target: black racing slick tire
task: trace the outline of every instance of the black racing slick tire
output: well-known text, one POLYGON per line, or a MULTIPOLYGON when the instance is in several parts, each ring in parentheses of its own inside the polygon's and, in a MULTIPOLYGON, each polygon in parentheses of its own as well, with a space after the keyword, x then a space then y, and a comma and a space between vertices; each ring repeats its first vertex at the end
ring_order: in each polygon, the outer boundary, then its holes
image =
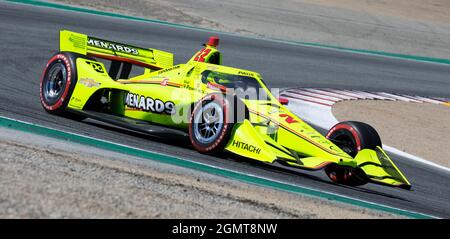
POLYGON ((374 128, 366 123, 354 121, 344 121, 346 122, 341 122, 332 127, 327 134, 326 137, 347 153, 351 156, 355 157, 357 153, 363 149, 375 149, 377 146, 382 147, 380 136, 374 128))
MULTIPOLYGON (((345 122, 341 122, 332 127, 327 134, 326 137, 335 144, 352 157, 356 156, 358 152, 364 149, 374 149, 377 147, 382 147, 380 136, 374 128, 366 123, 354 121, 347 121, 345 122)), ((359 168, 343 167, 336 164, 332 164, 325 168, 325 172, 330 179, 334 182, 351 186, 359 186, 367 183, 368 179, 364 172, 359 168)))
POLYGON ((45 67, 40 80, 40 101, 42 106, 48 113, 52 114, 59 115, 78 120, 83 120, 83 116, 76 115, 66 110, 77 81, 76 59, 83 56, 75 53, 65 52, 59 52, 50 59, 45 67))
POLYGON ((229 140, 235 123, 231 119, 229 112, 233 109, 227 99, 220 94, 211 94, 206 96, 195 105, 190 118, 189 127, 189 134, 190 142, 197 151, 202 153, 209 154, 221 153, 225 147, 229 140))

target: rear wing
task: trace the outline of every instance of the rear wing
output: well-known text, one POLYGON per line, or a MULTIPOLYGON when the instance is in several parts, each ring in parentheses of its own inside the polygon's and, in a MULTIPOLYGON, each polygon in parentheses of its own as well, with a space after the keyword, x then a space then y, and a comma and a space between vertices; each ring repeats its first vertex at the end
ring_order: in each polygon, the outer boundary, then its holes
POLYGON ((160 50, 148 48, 148 49, 133 46, 100 39, 83 34, 64 30, 60 30, 60 51, 66 51, 73 52, 88 56, 101 58, 113 61, 131 63, 129 64, 138 65, 151 70, 157 70, 173 67, 174 55, 171 53, 160 50))

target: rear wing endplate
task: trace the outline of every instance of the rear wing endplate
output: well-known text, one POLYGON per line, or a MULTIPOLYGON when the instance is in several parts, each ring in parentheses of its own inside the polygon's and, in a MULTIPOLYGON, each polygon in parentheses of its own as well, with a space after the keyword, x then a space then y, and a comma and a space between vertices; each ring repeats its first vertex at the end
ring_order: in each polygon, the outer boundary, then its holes
POLYGON ((116 61, 126 62, 153 70, 158 70, 173 67, 174 55, 171 53, 160 50, 148 48, 148 49, 133 46, 114 42, 93 37, 83 34, 65 30, 60 30, 60 51, 66 51, 78 53, 84 55, 116 61))

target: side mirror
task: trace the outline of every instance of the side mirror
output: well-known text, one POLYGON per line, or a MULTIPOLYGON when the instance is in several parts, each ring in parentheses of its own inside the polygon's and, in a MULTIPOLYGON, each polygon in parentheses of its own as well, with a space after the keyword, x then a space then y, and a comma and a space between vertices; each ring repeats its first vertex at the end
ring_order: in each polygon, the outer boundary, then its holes
POLYGON ((284 105, 288 105, 289 104, 289 100, 288 99, 283 97, 279 97, 278 100, 280 103, 280 104, 284 105))

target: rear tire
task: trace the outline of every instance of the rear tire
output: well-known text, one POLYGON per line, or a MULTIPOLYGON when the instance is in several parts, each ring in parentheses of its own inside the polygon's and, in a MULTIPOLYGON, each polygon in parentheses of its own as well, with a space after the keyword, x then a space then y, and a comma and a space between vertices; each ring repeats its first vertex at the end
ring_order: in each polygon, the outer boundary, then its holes
MULTIPOLYGON (((345 121, 337 124, 330 129, 326 136, 331 141, 352 157, 356 156, 358 152, 364 149, 376 149, 376 147, 382 147, 380 136, 373 127, 363 122, 351 121, 345 121)), ((325 172, 330 179, 337 183, 353 186, 358 186, 366 184, 368 181, 366 174, 359 168, 342 167, 336 164, 330 164, 325 170, 325 172)))
POLYGON ((40 101, 42 106, 48 113, 58 115, 78 120, 84 119, 85 117, 71 113, 66 111, 66 108, 70 100, 77 81, 76 59, 83 55, 67 52, 59 52, 50 59, 45 67, 40 80, 40 101))

